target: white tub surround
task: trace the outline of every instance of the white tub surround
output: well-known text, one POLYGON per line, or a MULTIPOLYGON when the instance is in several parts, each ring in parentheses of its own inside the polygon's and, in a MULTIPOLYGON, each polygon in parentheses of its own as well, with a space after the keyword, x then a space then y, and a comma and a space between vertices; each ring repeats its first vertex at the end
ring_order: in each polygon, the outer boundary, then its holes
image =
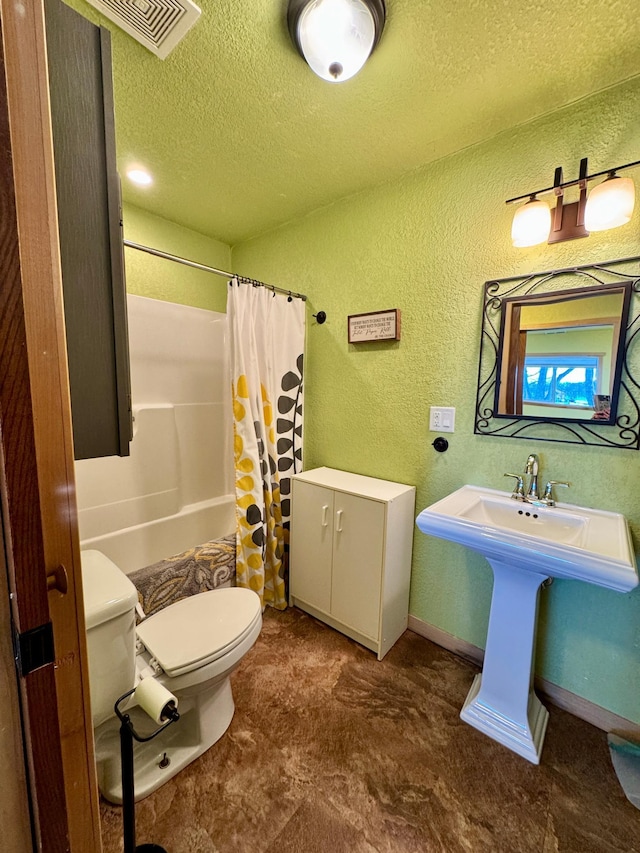
POLYGON ((136 296, 128 296, 134 424, 130 458, 111 457, 77 462, 76 476, 81 548, 101 551, 128 573, 227 534, 235 530, 229 369, 226 348, 226 318, 223 314, 136 296))

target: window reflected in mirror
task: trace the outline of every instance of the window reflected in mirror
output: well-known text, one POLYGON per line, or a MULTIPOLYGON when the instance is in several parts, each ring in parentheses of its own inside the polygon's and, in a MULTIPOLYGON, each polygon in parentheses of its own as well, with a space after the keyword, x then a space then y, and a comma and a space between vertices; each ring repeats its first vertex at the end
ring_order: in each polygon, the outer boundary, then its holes
POLYGON ((623 352, 622 324, 628 299, 628 282, 620 285, 539 295, 504 300, 501 329, 500 373, 497 388, 496 414, 532 418, 612 421, 615 417, 617 397, 615 379, 619 372, 618 362, 623 352))

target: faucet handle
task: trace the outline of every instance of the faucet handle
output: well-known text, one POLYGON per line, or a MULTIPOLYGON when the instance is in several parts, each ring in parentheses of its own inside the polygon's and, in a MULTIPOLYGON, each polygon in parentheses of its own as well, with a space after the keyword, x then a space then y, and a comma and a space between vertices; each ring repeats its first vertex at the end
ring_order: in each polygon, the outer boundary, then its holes
POLYGON ((549 480, 546 485, 543 497, 543 499, 548 506, 555 506, 555 501, 553 498, 553 486, 570 487, 570 483, 565 481, 559 481, 549 480))
POLYGON ((516 481, 511 497, 516 500, 524 500, 525 496, 524 491, 524 486, 523 475, 519 474, 510 473, 506 473, 502 476, 509 477, 513 477, 516 481))

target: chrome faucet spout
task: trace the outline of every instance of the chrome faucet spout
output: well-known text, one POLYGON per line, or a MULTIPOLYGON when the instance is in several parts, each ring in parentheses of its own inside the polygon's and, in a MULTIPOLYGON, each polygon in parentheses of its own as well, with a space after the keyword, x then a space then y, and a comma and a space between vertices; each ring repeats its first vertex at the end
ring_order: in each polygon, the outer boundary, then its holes
POLYGON ((539 465, 538 455, 534 454, 530 454, 527 459, 525 470, 525 473, 530 476, 529 484, 526 496, 526 500, 535 500, 539 499, 538 477, 539 465))

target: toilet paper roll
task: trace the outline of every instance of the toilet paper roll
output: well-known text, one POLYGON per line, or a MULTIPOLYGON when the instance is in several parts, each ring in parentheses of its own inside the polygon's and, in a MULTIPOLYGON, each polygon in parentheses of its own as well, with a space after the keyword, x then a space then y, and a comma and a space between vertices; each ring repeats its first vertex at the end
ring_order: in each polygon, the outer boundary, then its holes
POLYGON ((178 702, 175 696, 171 693, 153 677, 149 676, 142 679, 135 689, 135 701, 156 723, 161 724, 168 721, 170 715, 164 713, 169 703, 173 703, 174 707, 177 708, 178 702))

